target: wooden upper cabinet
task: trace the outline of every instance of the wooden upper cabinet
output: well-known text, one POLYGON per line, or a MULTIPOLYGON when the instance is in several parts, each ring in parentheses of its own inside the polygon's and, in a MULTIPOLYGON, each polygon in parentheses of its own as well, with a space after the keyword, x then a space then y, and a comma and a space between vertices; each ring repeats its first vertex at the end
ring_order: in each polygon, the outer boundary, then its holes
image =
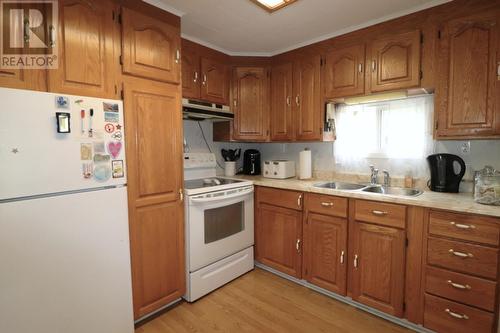
POLYGON ((364 90, 365 66, 365 45, 361 44, 339 49, 333 49, 326 54, 325 59, 325 64, 323 68, 323 76, 324 96, 328 98, 334 98, 350 96, 362 94, 366 91, 364 90))
POLYGON ((200 98, 201 91, 201 87, 200 58, 197 52, 191 49, 187 44, 183 42, 182 45, 182 92, 183 97, 196 99, 200 98))
POLYGON ((173 83, 179 83, 181 76, 180 29, 163 22, 127 8, 122 8, 122 60, 124 73, 146 78, 173 83))
POLYGON ((310 282, 318 286, 342 295, 346 295, 347 263, 347 219, 313 213, 308 213, 307 219, 304 228, 304 265, 305 279, 310 282))
POLYGON ((269 109, 269 84, 268 69, 261 67, 237 67, 233 69, 233 81, 232 79, 233 93, 232 95, 233 101, 231 106, 234 112, 233 131, 233 138, 241 140, 264 141, 268 139, 269 109))
POLYGON ((108 98, 118 98, 118 85, 116 76, 118 69, 118 50, 114 51, 117 40, 117 20, 118 8, 110 1, 60 0, 59 5, 59 31, 57 40, 59 53, 59 60, 58 69, 48 71, 48 79, 49 91, 52 92, 108 98))
POLYGON ((294 121, 296 128, 296 138, 298 141, 305 140, 320 140, 322 137, 322 114, 320 90, 320 77, 321 59, 319 55, 318 56, 304 57, 298 60, 294 64, 294 70, 293 81, 294 97, 293 104, 295 109, 294 114, 294 121))
POLYGON ((227 65, 220 61, 208 58, 201 57, 201 92, 200 97, 201 99, 210 101, 214 103, 223 104, 228 104, 228 94, 229 90, 228 83, 228 69, 227 65))
POLYGON ((375 40, 368 45, 368 50, 367 63, 370 76, 369 83, 371 92, 376 92, 416 87, 420 85, 420 67, 421 34, 420 30, 413 31, 394 35, 375 40))
POLYGON ((292 112, 292 96, 293 68, 292 63, 285 63, 273 67, 271 71, 271 105, 270 118, 271 140, 274 141, 291 141, 294 137, 294 128, 292 112))
POLYGON ((353 240, 354 240, 352 256, 353 260, 352 273, 353 299, 359 302, 400 318, 403 314, 405 263, 405 231, 399 229, 355 222, 353 240))
MULTIPOLYGON (((256 260, 268 266, 295 277, 301 278, 302 260, 301 250, 302 234, 302 212, 295 210, 276 206, 266 203, 259 203, 256 222, 256 260)), ((278 195, 280 191, 276 191, 278 195)))
POLYGON ((500 135, 500 116, 498 115, 500 106, 500 89, 498 68, 500 64, 499 45, 499 20, 495 13, 486 13, 484 14, 450 21, 443 25, 440 30, 438 57, 438 84, 436 92, 438 119, 436 136, 444 138, 451 137, 471 138, 495 135, 500 135))
POLYGON ((180 198, 180 191, 183 185, 182 160, 182 132, 181 95, 180 86, 161 82, 126 76, 124 80, 124 107, 125 111, 128 178, 128 196, 131 254, 134 313, 136 319, 152 312, 181 297, 185 292, 184 233, 183 203, 180 198))

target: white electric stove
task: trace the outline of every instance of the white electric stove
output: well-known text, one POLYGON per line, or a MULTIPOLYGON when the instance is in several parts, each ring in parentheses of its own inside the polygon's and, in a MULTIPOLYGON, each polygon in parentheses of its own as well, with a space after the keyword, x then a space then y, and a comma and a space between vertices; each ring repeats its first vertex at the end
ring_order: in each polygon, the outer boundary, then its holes
POLYGON ((254 188, 251 181, 220 177, 216 177, 216 160, 214 154, 208 153, 184 153, 184 159, 185 197, 186 247, 186 261, 187 291, 184 297, 187 301, 192 302, 254 268, 253 252, 254 238, 254 188))

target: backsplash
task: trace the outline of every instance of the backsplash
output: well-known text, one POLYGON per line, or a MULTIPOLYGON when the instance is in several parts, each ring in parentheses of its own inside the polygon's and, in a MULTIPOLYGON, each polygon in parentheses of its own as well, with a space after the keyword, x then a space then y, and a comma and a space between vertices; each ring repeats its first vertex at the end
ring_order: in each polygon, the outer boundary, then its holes
MULTIPOLYGON (((204 140, 199 125, 202 128, 209 147, 215 153, 219 165, 218 172, 222 174, 223 160, 220 153, 221 148, 232 149, 241 148, 242 152, 247 149, 257 149, 261 151, 263 161, 273 159, 286 159, 295 161, 298 175, 299 153, 306 148, 311 149, 314 175, 319 178, 327 178, 342 174, 352 174, 361 175, 368 180, 369 165, 373 164, 381 170, 386 169, 391 173, 391 177, 397 182, 393 185, 398 185, 397 181, 403 178, 410 168, 414 177, 421 180, 416 184, 422 187, 429 178, 429 172, 424 158, 418 166, 413 163, 407 166, 404 162, 394 163, 388 159, 366 159, 366 165, 360 166, 358 170, 345 170, 339 165, 335 163, 334 152, 334 144, 317 142, 309 143, 236 143, 212 142, 212 123, 208 121, 185 121, 184 122, 184 136, 191 152, 210 152, 204 140)), ((434 141, 433 148, 433 153, 446 153, 455 154, 463 158, 467 166, 467 171, 460 191, 467 192, 472 191, 472 171, 480 169, 486 165, 490 165, 500 170, 500 140, 481 140, 461 141, 451 140, 449 141, 434 141), (468 153, 462 153, 462 146, 471 144, 468 153)), ((238 162, 238 167, 242 166, 242 156, 238 162)))

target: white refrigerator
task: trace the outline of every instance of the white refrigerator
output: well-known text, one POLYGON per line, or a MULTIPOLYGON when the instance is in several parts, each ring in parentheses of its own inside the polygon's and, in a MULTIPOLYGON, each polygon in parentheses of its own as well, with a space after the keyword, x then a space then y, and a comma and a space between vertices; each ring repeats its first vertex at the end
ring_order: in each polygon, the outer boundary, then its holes
POLYGON ((0 333, 134 333, 133 318, 125 160, 123 106, 121 101, 12 89, 0 88, 0 333))

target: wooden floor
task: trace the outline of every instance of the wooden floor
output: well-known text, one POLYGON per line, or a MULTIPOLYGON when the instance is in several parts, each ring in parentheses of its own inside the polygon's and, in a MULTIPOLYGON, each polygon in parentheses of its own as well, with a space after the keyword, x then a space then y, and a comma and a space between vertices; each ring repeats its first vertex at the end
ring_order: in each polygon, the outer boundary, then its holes
POLYGON ((308 332, 333 332, 337 333, 350 332, 380 332, 386 333, 413 332, 379 318, 270 273, 257 268, 252 271, 193 303, 184 302, 158 317, 136 329, 135 333, 200 332, 308 332))

